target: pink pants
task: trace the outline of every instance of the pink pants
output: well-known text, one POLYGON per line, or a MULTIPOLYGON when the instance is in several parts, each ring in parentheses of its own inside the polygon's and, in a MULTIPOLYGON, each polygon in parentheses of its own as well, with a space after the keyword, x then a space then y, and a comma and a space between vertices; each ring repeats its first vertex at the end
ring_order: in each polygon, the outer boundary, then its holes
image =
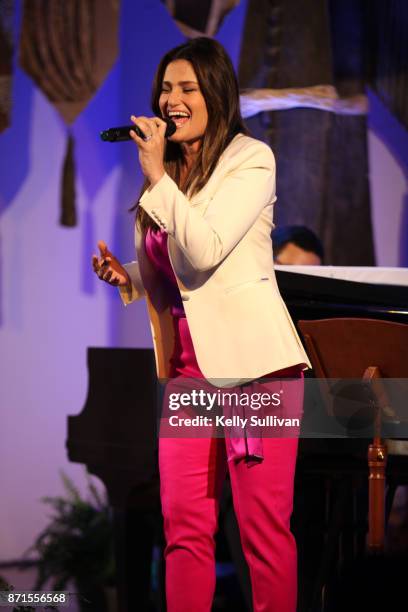
MULTIPOLYGON (((242 460, 238 462, 226 460, 225 438, 169 438, 161 437, 159 443, 159 464, 161 483, 161 497, 166 543, 165 553, 166 567, 166 592, 168 612, 210 612, 215 588, 215 547, 214 536, 216 532, 221 488, 228 469, 230 476, 234 507, 239 527, 243 551, 249 567, 252 587, 254 612, 295 612, 297 596, 297 557, 296 544, 290 529, 290 520, 293 503, 293 485, 298 443, 297 438, 263 438, 264 461, 250 466, 242 460)), ((302 412, 303 396, 299 394, 299 416, 302 412)))

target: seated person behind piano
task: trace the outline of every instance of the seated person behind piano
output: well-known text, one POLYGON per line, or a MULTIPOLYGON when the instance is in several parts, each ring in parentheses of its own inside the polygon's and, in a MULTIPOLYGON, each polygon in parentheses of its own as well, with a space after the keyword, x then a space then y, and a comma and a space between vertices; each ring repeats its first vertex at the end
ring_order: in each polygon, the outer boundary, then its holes
MULTIPOLYGON (((159 379, 170 379, 168 384, 185 384, 185 378, 246 382, 245 390, 264 376, 274 377, 272 384, 278 393, 288 376, 300 383, 300 391, 291 395, 290 407, 299 417, 303 409, 303 369, 311 366, 275 284, 270 236, 275 198, 275 161, 269 146, 249 136, 240 115, 238 85, 231 61, 222 46, 211 38, 195 38, 171 50, 161 59, 153 86, 152 117, 132 117, 132 121, 144 132, 144 139, 130 132, 137 147, 145 182, 136 211, 135 241, 138 261, 122 266, 101 240, 98 244, 101 256, 93 255, 93 269, 100 279, 119 287, 125 304, 145 296, 153 331, 153 340, 159 379), (164 118, 173 117, 178 129, 166 142, 164 118)), ((217 529, 220 491, 225 473, 229 470, 244 553, 250 567, 255 612, 275 609, 281 612, 296 612, 297 548, 289 526, 293 500, 293 483, 298 441, 296 437, 237 439, 235 445, 230 439, 159 436, 160 491, 164 518, 167 610, 171 612, 210 612, 215 588, 214 536, 217 529)))
POLYGON ((324 252, 322 243, 313 231, 304 226, 292 225, 277 227, 272 233, 273 252, 275 264, 284 265, 322 265, 324 256, 324 252))

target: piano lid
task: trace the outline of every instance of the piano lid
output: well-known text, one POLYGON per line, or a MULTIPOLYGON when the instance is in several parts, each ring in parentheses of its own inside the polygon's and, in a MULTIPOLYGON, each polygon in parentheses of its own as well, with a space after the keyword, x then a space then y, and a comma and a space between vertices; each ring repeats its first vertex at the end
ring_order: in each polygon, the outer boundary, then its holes
POLYGON ((279 271, 337 279, 363 283, 402 286, 408 286, 408 269, 399 267, 358 267, 332 266, 292 265, 275 265, 275 270, 279 271))
POLYGON ((400 268, 373 268, 321 266, 276 266, 276 277, 281 294, 294 320, 339 317, 358 317, 386 319, 408 323, 408 270, 400 268))

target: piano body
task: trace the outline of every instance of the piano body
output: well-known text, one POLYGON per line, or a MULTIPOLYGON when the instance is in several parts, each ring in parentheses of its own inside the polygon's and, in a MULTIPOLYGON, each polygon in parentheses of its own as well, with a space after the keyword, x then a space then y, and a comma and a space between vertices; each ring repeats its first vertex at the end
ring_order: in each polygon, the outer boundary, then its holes
MULTIPOLYGON (((80 414, 68 417, 67 451, 70 461, 86 464, 89 472, 98 476, 105 485, 114 514, 115 528, 119 612, 125 612, 150 610, 149 593, 152 548, 161 531, 157 450, 156 413, 158 386, 155 373, 153 351, 149 349, 118 349, 88 348, 89 389, 86 402, 80 414)), ((377 318, 408 323, 408 271, 396 268, 342 268, 306 266, 276 266, 276 274, 281 293, 295 322, 301 319, 314 319, 343 316, 377 318)), ((303 545, 302 538, 307 538, 304 520, 308 512, 304 502, 305 484, 302 480, 313 461, 308 463, 308 457, 320 457, 319 461, 326 463, 329 446, 321 443, 326 441, 300 440, 300 461, 295 498, 294 522, 299 548, 300 574, 303 566, 311 568, 313 564, 308 556, 311 551, 317 551, 316 541, 303 545), (312 445, 317 441, 321 446, 317 450, 312 445)), ((300 581, 300 610, 307 610, 315 575, 300 581)), ((323 490, 320 481, 312 485, 311 495, 323 490)), ((165 609, 162 592, 158 609, 165 609)), ((326 520, 324 510, 320 508, 322 522, 326 520)), ((322 531, 320 535, 323 546, 326 537, 322 531)), ((314 505, 309 512, 316 513, 314 505)))
MULTIPOLYGON (((371 440, 359 439, 322 439, 304 438, 300 440, 295 485, 294 511, 292 518, 292 526, 298 545, 299 569, 299 612, 308 612, 329 609, 338 595, 339 584, 334 577, 347 567, 362 578, 359 588, 370 590, 377 579, 386 583, 384 566, 377 576, 372 575, 368 585, 366 579, 366 547, 368 496, 367 448, 371 440)), ((403 268, 339 267, 321 266, 276 266, 278 284, 295 324, 300 320, 313 320, 340 317, 369 318, 408 323, 408 270, 403 268)), ((386 501, 386 516, 390 511, 397 484, 408 484, 408 457, 393 455, 389 448, 387 471, 388 490, 386 501)))
POLYGON ((120 349, 88 348, 87 360, 89 379, 87 399, 82 412, 78 415, 68 417, 68 434, 66 443, 69 461, 85 464, 89 472, 99 477, 105 485, 113 512, 117 577, 118 608, 120 612, 146 611, 151 609, 149 602, 153 545, 160 534, 157 527, 161 519, 157 457, 157 424, 156 413, 158 385, 156 376, 154 355, 152 349, 120 349))

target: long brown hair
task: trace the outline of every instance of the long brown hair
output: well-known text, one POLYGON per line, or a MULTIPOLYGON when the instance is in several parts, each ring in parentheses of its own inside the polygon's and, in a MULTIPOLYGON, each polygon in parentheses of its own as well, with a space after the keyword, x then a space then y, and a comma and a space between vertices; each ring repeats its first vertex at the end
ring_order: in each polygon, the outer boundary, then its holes
MULTIPOLYGON (((179 144, 167 140, 164 157, 164 166, 167 173, 185 193, 188 193, 190 197, 202 189, 209 179, 222 153, 237 133, 249 134, 240 113, 238 83, 231 60, 222 45, 212 38, 198 37, 176 47, 164 55, 157 69, 152 88, 151 107, 155 116, 161 117, 159 102, 164 74, 167 67, 173 61, 183 59, 190 62, 198 79, 199 86, 207 106, 208 121, 201 148, 184 184, 180 187, 181 164, 183 159, 182 150, 179 144)), ((140 228, 144 230, 150 227, 158 227, 151 217, 136 203, 130 210, 137 209, 136 218, 140 228)), ((145 180, 140 197, 150 184, 145 180)))

